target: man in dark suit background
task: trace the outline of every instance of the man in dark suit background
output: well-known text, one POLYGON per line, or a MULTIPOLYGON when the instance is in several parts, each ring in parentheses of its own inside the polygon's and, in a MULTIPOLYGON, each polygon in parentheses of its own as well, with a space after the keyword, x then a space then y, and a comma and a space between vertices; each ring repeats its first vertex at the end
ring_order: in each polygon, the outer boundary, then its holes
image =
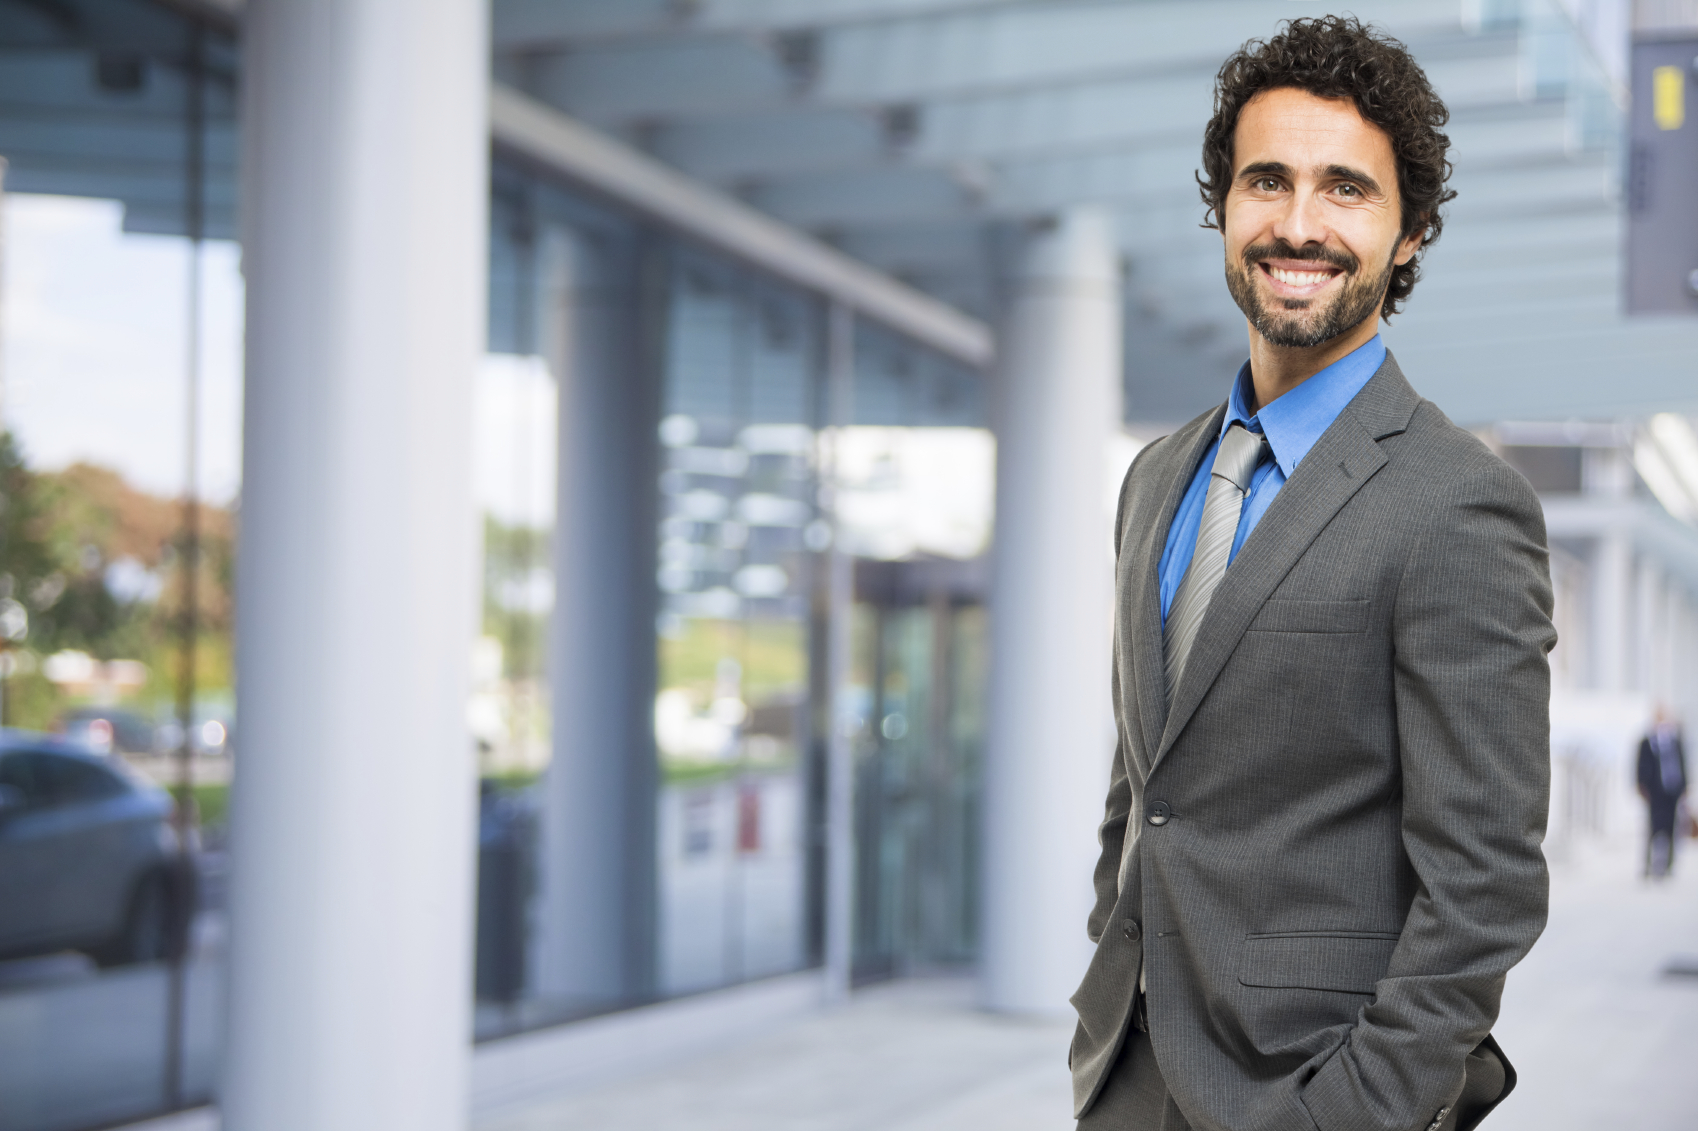
POLYGON ((1125 477, 1116 524, 1116 608, 1113 687, 1118 737, 1088 928, 1097 950, 1073 1002, 1080 1016, 1070 1056, 1080 1127, 1133 1131, 1416 1131, 1474 1127, 1513 1086, 1515 1074, 1490 1036, 1506 975, 1544 928, 1549 882, 1541 849, 1549 787, 1547 654, 1554 641, 1543 514, 1528 483, 1411 389, 1376 332, 1414 289, 1421 251, 1439 235, 1447 192, 1446 110, 1407 51, 1352 19, 1295 20, 1268 42, 1253 41, 1222 65, 1199 179, 1211 224, 1223 235, 1227 286, 1248 320, 1250 355, 1224 404, 1143 450, 1125 477))
POLYGON ((1654 879, 1665 879, 1672 869, 1676 839, 1676 825, 1679 803, 1687 788, 1686 762, 1679 728, 1660 704, 1655 713, 1652 727, 1639 746, 1636 775, 1638 790, 1648 807, 1649 827, 1644 876, 1654 879))

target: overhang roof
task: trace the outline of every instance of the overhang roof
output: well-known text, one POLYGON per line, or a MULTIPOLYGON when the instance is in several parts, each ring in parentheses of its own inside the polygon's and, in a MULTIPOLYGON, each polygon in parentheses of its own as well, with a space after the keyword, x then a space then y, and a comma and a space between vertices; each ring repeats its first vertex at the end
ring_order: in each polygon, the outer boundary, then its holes
POLYGON ((1218 235, 1197 227, 1202 211, 1193 179, 1216 66, 1245 39, 1275 32, 1279 18, 1348 9, 1409 44, 1451 107, 1457 199, 1408 309, 1385 334, 1419 388, 1460 419, 1630 415, 1663 408, 1698 410, 1698 319, 1629 320, 1621 314, 1620 77, 1554 4, 1524 3, 1527 15, 1483 25, 1478 14, 1505 6, 1452 0, 1387 0, 1288 7, 1241 0, 494 0, 495 77, 966 311, 992 317, 1001 235, 1016 225, 1076 204, 1105 204, 1117 212, 1127 267, 1129 415, 1171 423, 1214 401, 1243 355, 1243 322, 1222 285, 1218 235))

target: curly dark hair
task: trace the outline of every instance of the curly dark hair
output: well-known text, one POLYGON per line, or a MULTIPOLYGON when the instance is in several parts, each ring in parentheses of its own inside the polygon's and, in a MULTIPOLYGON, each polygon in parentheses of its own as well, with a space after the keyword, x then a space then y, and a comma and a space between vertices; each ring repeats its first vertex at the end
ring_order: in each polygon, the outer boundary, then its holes
POLYGON ((1404 45, 1353 17, 1330 16, 1286 20, 1282 31, 1267 41, 1252 39, 1223 63, 1216 77, 1214 113, 1204 132, 1202 172, 1196 177, 1206 210, 1203 227, 1223 230, 1226 197, 1234 176, 1234 135, 1241 111, 1258 93, 1276 88, 1297 88, 1322 98, 1351 100, 1362 117, 1388 134, 1396 160, 1403 237, 1424 228, 1422 242, 1409 262, 1395 268, 1380 312, 1388 320, 1409 296, 1420 276, 1419 261, 1426 248, 1438 239, 1445 221, 1440 208, 1457 194, 1445 186, 1453 167, 1447 158, 1449 139, 1441 130, 1450 114, 1404 45))

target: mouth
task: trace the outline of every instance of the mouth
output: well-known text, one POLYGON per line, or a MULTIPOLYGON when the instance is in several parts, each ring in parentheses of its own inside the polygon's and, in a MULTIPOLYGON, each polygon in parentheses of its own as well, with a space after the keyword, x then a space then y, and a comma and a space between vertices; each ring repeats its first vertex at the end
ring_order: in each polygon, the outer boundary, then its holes
POLYGON ((1322 262, 1298 260, 1259 260, 1256 267, 1278 297, 1290 299, 1312 298, 1345 273, 1341 268, 1322 262))

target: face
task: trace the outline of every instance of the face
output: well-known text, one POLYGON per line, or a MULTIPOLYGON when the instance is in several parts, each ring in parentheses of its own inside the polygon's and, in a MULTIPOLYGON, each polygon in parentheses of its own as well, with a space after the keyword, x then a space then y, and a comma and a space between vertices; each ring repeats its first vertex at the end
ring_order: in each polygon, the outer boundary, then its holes
POLYGON ((1276 346, 1309 348, 1321 345, 1378 315, 1393 267, 1408 262, 1419 246, 1421 231, 1402 237, 1396 163, 1388 135, 1363 119, 1349 100, 1321 99, 1305 91, 1283 88, 1257 94, 1242 110, 1235 132, 1235 175, 1226 198, 1223 230, 1229 291, 1257 333, 1276 346))

